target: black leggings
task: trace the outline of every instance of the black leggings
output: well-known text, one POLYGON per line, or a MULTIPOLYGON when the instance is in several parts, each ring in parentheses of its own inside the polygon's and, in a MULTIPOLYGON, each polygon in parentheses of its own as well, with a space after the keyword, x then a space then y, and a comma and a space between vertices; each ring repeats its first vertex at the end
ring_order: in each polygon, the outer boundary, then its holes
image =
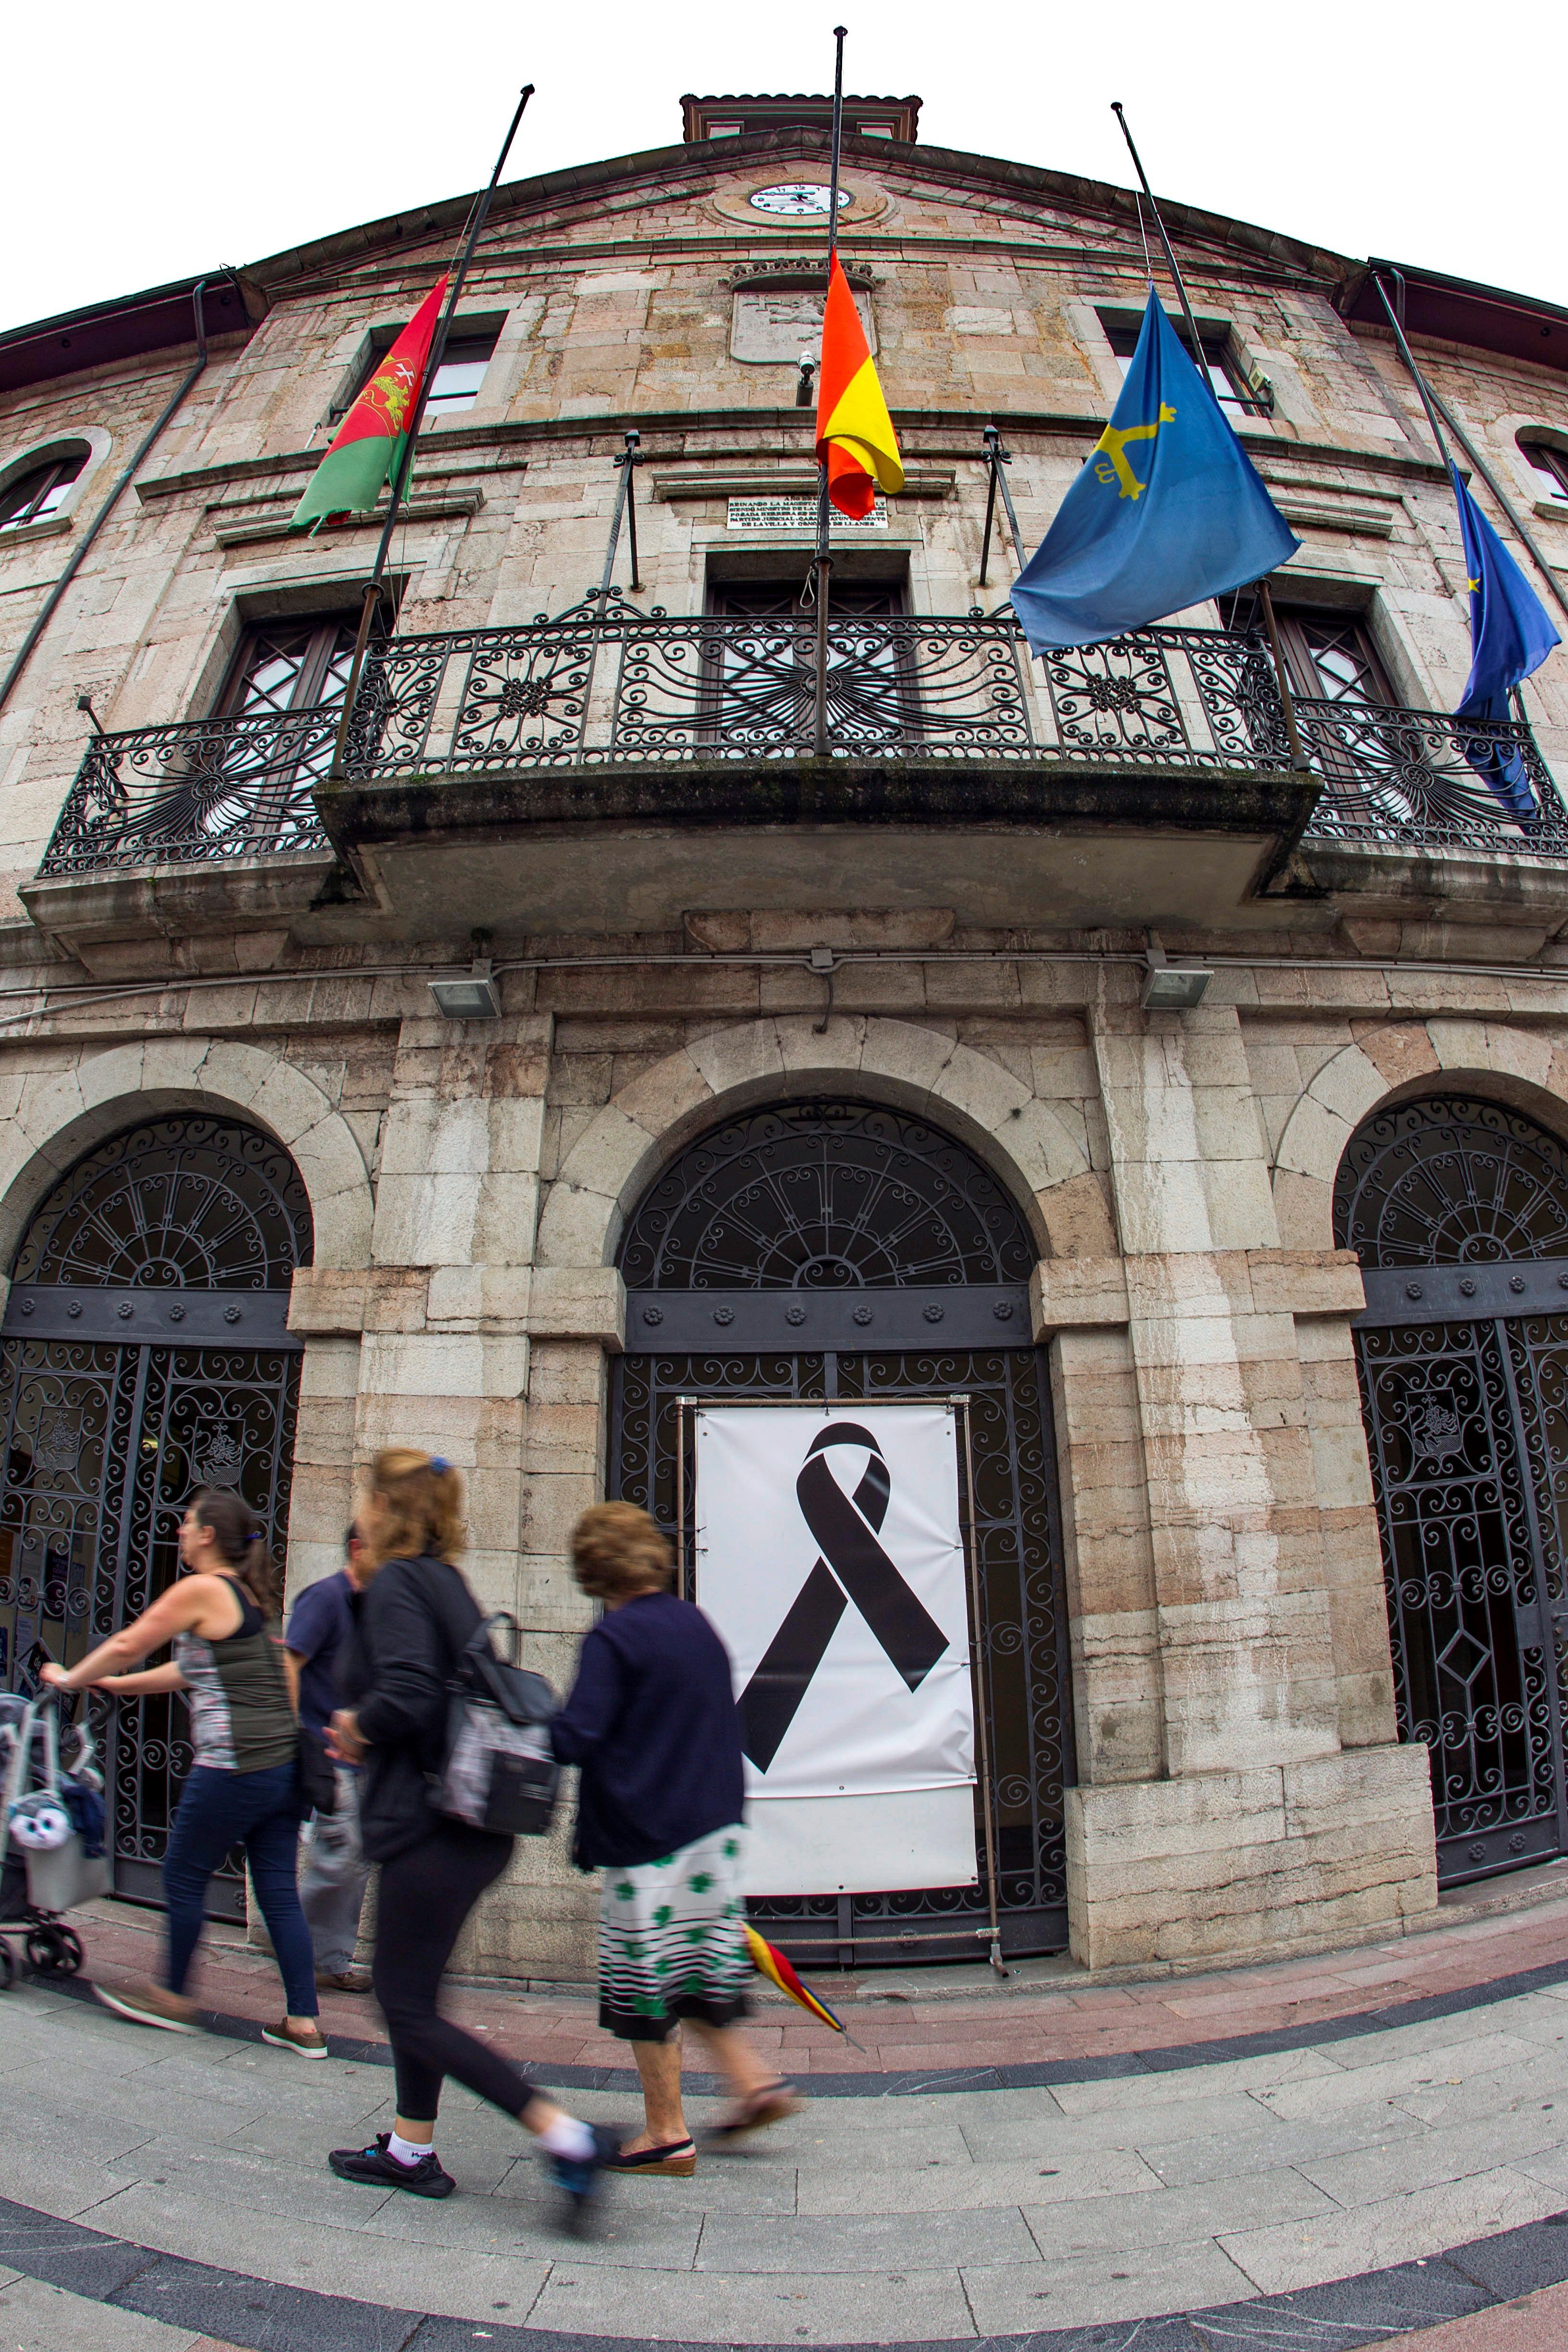
POLYGON ((443 1821, 427 1838, 382 1864, 372 1980, 387 2024, 395 2063, 398 2115, 407 2121, 432 2122, 437 2118, 442 2081, 447 2074, 515 2118, 537 2095, 526 2077, 498 2053, 441 2016, 437 2006, 440 1981, 461 1927, 481 1894, 500 1875, 511 1854, 511 1838, 443 1821))

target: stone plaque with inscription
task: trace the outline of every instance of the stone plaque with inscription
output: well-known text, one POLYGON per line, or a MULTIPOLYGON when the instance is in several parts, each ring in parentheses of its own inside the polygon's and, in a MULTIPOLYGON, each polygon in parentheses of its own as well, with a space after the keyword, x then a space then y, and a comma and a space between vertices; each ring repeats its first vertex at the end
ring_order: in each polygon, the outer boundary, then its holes
MULTIPOLYGON (((818 503, 815 497, 731 497, 728 499, 727 528, 733 530, 816 532, 818 503)), ((830 516, 830 530, 835 534, 844 530, 886 530, 889 526, 885 501, 879 496, 872 515, 863 519, 848 519, 835 509, 830 516)))
MULTIPOLYGON (((797 364, 804 351, 816 360, 819 350, 826 293, 808 286, 772 288, 742 288, 734 291, 731 353, 737 362, 774 364, 797 364)), ((855 297, 871 352, 877 349, 874 319, 869 293, 858 289, 855 297)))

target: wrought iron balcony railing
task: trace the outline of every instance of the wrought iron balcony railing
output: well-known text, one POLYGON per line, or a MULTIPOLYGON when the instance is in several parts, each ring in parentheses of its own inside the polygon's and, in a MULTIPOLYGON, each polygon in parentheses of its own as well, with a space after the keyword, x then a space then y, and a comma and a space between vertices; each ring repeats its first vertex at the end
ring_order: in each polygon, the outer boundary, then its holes
POLYGON ((340 717, 336 710, 317 709, 292 714, 211 719, 95 736, 79 770, 41 867, 41 875, 64 875, 269 856, 329 846, 310 792, 329 768, 340 717))
MULTIPOLYGON (((809 614, 740 618, 642 613, 614 594, 528 624, 374 642, 349 725, 344 770, 355 782, 429 780, 576 766, 803 760, 814 756, 815 622, 809 614)), ((833 756, 960 763, 1015 761, 1181 770, 1278 772, 1290 765, 1283 710, 1262 640, 1207 630, 1158 627, 1033 662, 1010 614, 959 617, 842 616, 829 622, 829 742, 833 756)), ((311 796, 330 762, 337 714, 322 709, 279 718, 204 721, 94 739, 40 869, 44 876, 261 856, 328 845, 311 796)), ((1309 840, 1568 855, 1568 814, 1527 728, 1465 724, 1439 714, 1312 701, 1299 705, 1303 748, 1323 788, 1309 840), (1527 781, 1537 814, 1517 819, 1479 771, 1490 765, 1527 781)))

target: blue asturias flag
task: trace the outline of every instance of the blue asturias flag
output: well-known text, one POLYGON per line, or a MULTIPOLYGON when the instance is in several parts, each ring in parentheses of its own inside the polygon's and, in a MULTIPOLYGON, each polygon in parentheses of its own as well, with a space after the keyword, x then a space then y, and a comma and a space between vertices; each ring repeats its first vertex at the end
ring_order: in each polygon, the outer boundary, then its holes
MULTIPOLYGON (((1506 722, 1510 719, 1510 697, 1513 688, 1537 668, 1562 639, 1518 565, 1481 511, 1450 459, 1449 470, 1458 505, 1466 566, 1472 646, 1472 667, 1456 717, 1506 722)), ((1522 758, 1516 750, 1477 737, 1466 746, 1466 757, 1511 814, 1525 822, 1538 812, 1522 758)))
POLYGON ((1297 552, 1300 543, 1273 503, 1205 381, 1180 342, 1152 286, 1140 338, 1111 420, 1067 495, 1043 542, 1016 583, 1011 597, 1026 635, 1036 653, 1108 639, 1252 583, 1297 552))

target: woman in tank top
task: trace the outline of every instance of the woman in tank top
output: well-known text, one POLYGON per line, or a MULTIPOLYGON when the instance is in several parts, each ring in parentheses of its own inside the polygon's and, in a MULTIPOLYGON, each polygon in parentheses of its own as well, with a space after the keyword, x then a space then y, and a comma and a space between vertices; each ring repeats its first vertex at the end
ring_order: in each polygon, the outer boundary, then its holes
POLYGON ((231 1847, 241 1843, 284 1983, 288 2012, 262 2038, 304 2057, 324 2058, 328 2046, 318 2027, 311 1938, 300 1905, 295 1878, 298 1832, 302 1814, 295 1702, 285 1662, 279 1611, 281 1580, 248 1506, 234 1493, 203 1488, 186 1510, 178 1538, 182 1574, 135 1622, 113 1635, 71 1669, 45 1666, 43 1680, 67 1693, 95 1686, 126 1696, 183 1690, 189 1699, 194 1759, 182 1792, 162 1871, 168 1922, 164 1981, 120 1990, 94 1987, 99 2000, 123 2018, 172 2032, 195 2032, 195 2005, 185 1994, 186 1979, 201 1932, 206 1884, 231 1847), (168 1643, 173 1661, 144 1672, 121 1672, 168 1643))

